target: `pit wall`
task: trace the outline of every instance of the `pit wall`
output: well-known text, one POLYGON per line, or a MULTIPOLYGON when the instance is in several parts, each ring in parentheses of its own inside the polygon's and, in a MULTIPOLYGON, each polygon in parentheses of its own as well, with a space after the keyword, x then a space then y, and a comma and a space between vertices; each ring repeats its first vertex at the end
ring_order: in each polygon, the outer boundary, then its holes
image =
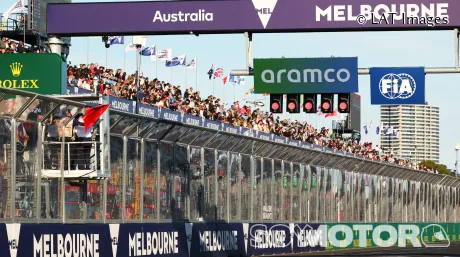
MULTIPOLYGON (((460 238, 460 223, 406 223, 402 224, 390 223, 331 223, 327 224, 271 223, 198 223, 176 222, 170 223, 115 224, 30 224, 20 223, 0 224, 0 249, 6 249, 2 252, 1 257, 110 257, 147 256, 178 256, 182 257, 231 256, 235 257, 320 251, 331 251, 362 248, 359 244, 361 240, 368 247, 378 247, 372 238, 373 232, 381 232, 381 240, 388 239, 389 234, 381 231, 384 227, 377 228, 381 225, 390 225, 400 234, 404 227, 419 230, 417 237, 420 241, 423 248, 433 243, 446 245, 460 238), (355 230, 356 225, 366 225, 375 230, 364 232, 360 241, 360 234, 355 230), (340 242, 338 247, 330 240, 331 232, 335 230, 337 238, 340 242), (349 239, 350 245, 345 243, 346 234, 352 230, 353 240, 349 239)), ((414 232, 409 230, 405 233, 414 232)), ((397 247, 399 242, 395 241, 397 247)))

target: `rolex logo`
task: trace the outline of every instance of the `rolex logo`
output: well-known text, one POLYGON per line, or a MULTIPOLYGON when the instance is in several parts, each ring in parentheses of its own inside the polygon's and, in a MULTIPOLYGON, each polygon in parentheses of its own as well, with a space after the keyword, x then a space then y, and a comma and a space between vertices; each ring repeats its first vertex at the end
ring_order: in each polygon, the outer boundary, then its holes
POLYGON ((24 66, 17 62, 15 62, 10 65, 10 66, 12 73, 13 76, 15 77, 19 77, 21 73, 23 67, 24 66))

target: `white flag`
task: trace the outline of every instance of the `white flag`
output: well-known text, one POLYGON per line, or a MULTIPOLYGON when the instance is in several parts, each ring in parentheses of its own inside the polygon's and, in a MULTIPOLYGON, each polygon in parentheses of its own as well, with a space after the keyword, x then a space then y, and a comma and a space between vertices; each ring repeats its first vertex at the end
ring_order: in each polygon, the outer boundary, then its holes
POLYGON ((165 61, 172 60, 172 49, 164 49, 157 52, 155 56, 152 56, 152 61, 165 61))
POLYGON ((132 43, 130 44, 125 48, 125 52, 134 51, 138 50, 137 49, 135 44, 132 43))
POLYGON ((196 63, 197 65, 196 61, 197 63, 197 59, 196 57, 194 58, 190 61, 191 62, 184 67, 187 69, 192 69, 196 68, 196 63))
POLYGON ((15 4, 8 9, 3 15, 6 23, 7 21, 9 16, 14 13, 18 13, 27 11, 27 8, 25 8, 24 1, 25 0, 17 0, 15 4))

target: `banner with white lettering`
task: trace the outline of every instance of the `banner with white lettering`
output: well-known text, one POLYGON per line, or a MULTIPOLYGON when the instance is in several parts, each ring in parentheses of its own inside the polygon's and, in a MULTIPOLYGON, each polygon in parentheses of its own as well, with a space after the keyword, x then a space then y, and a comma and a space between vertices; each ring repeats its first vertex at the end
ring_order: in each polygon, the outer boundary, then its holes
POLYGON ((118 245, 117 250, 117 256, 107 256, 110 257, 125 257, 129 256, 134 257, 160 256, 169 257, 189 257, 187 240, 184 223, 145 223, 143 224, 122 224, 121 223, 117 240, 118 245))
POLYGON ((182 121, 182 114, 179 112, 173 111, 166 109, 163 108, 162 110, 161 108, 160 119, 169 121, 181 123, 182 121))
POLYGON ((121 111, 130 113, 134 113, 134 105, 133 101, 119 98, 111 96, 109 96, 109 100, 110 108, 113 109, 121 111))
POLYGON ((241 128, 240 134, 242 135, 251 137, 255 137, 255 132, 252 130, 245 128, 241 128))
POLYGON ((139 103, 137 103, 137 112, 138 114, 146 117, 155 118, 159 118, 159 108, 157 107, 153 107, 148 105, 144 105, 139 103))
POLYGON ((243 227, 241 223, 186 223, 186 232, 189 239, 191 238, 191 245, 190 256, 193 257, 197 256, 201 257, 222 256, 245 256, 245 248, 243 231, 243 227))
POLYGON ((295 139, 288 139, 288 144, 292 146, 298 146, 296 147, 300 146, 300 141, 295 139))
POLYGON ((314 144, 313 147, 314 150, 323 151, 323 147, 319 145, 314 144))
POLYGON ((92 257, 100 257, 104 256, 112 257, 112 244, 109 233, 109 226, 106 224, 74 224, 70 225, 66 224, 26 224, 6 224, 7 234, 10 242, 10 257, 79 257, 83 256, 92 257))
POLYGON ((187 114, 184 114, 183 117, 183 123, 192 125, 199 126, 201 127, 203 124, 203 119, 200 117, 187 114))
POLYGON ((271 140, 273 137, 274 136, 263 132, 258 132, 257 134, 257 138, 265 140, 271 140))
POLYGON ((215 130, 220 130, 223 123, 218 122, 210 120, 205 120, 204 123, 204 127, 209 128, 215 130))
POLYGON ((304 142, 301 142, 300 146, 303 148, 308 149, 312 149, 312 145, 308 143, 304 142))
POLYGON ((239 134, 239 132, 241 128, 242 127, 236 126, 235 126, 227 124, 223 124, 223 126, 222 130, 229 133, 235 134, 239 134))
POLYGON ((73 95, 74 94, 93 94, 94 92, 90 90, 87 90, 76 87, 71 86, 67 86, 67 94, 73 95))
POLYGON ((272 142, 273 141, 277 143, 279 143, 286 144, 287 142, 286 140, 288 139, 281 137, 277 136, 273 136, 272 142))
POLYGON ((306 252, 321 251, 325 251, 326 247, 326 231, 324 231, 326 227, 319 224, 294 224, 293 247, 293 252, 306 252))
POLYGON ((274 223, 253 223, 249 225, 249 230, 247 234, 247 255, 266 255, 273 254, 292 253, 291 242, 291 229, 289 223, 282 223, 278 224, 274 223))

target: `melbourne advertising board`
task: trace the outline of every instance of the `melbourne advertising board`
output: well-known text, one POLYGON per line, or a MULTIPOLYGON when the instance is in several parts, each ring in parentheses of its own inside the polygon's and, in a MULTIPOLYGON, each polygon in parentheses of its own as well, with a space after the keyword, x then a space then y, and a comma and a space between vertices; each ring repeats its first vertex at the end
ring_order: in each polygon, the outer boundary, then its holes
POLYGON ((245 32, 257 32, 266 33, 275 32, 372 30, 383 31, 388 30, 433 29, 449 29, 460 27, 460 0, 387 0, 383 1, 369 0, 253 0, 215 0, 213 1, 165 1, 131 2, 52 4, 48 4, 47 15, 47 34, 74 35, 104 34, 109 35, 119 34, 123 35, 132 34, 172 34, 207 33, 211 34, 245 32), (130 17, 130 19, 122 19, 118 17, 130 17))
POLYGON ((287 58, 265 59, 254 59, 254 92, 258 94, 269 93, 347 93, 358 92, 358 60, 355 56, 354 58, 297 58, 291 59, 287 58))
POLYGON ((371 93, 371 104, 376 105, 424 104, 425 104, 425 72, 423 67, 415 67, 411 68, 371 68, 370 71, 371 93))
POLYGON ((47 95, 52 94, 64 94, 67 90, 67 86, 65 82, 66 78, 65 74, 63 74, 63 65, 65 65, 59 55, 49 53, 51 54, 6 54, 0 55, 0 87, 27 91, 39 94, 47 95))
POLYGON ((386 247, 396 246, 401 247, 409 247, 408 242, 414 247, 450 247, 450 239, 459 238, 460 225, 455 223, 431 224, 426 223, 406 224, 381 224, 377 223, 345 224, 253 223, 199 223, 174 222, 166 223, 88 224, 22 224, 18 223, 0 224, 0 247, 3 257, 132 257, 163 256, 167 257, 248 256, 321 251, 345 248, 362 248, 371 246, 386 247))

